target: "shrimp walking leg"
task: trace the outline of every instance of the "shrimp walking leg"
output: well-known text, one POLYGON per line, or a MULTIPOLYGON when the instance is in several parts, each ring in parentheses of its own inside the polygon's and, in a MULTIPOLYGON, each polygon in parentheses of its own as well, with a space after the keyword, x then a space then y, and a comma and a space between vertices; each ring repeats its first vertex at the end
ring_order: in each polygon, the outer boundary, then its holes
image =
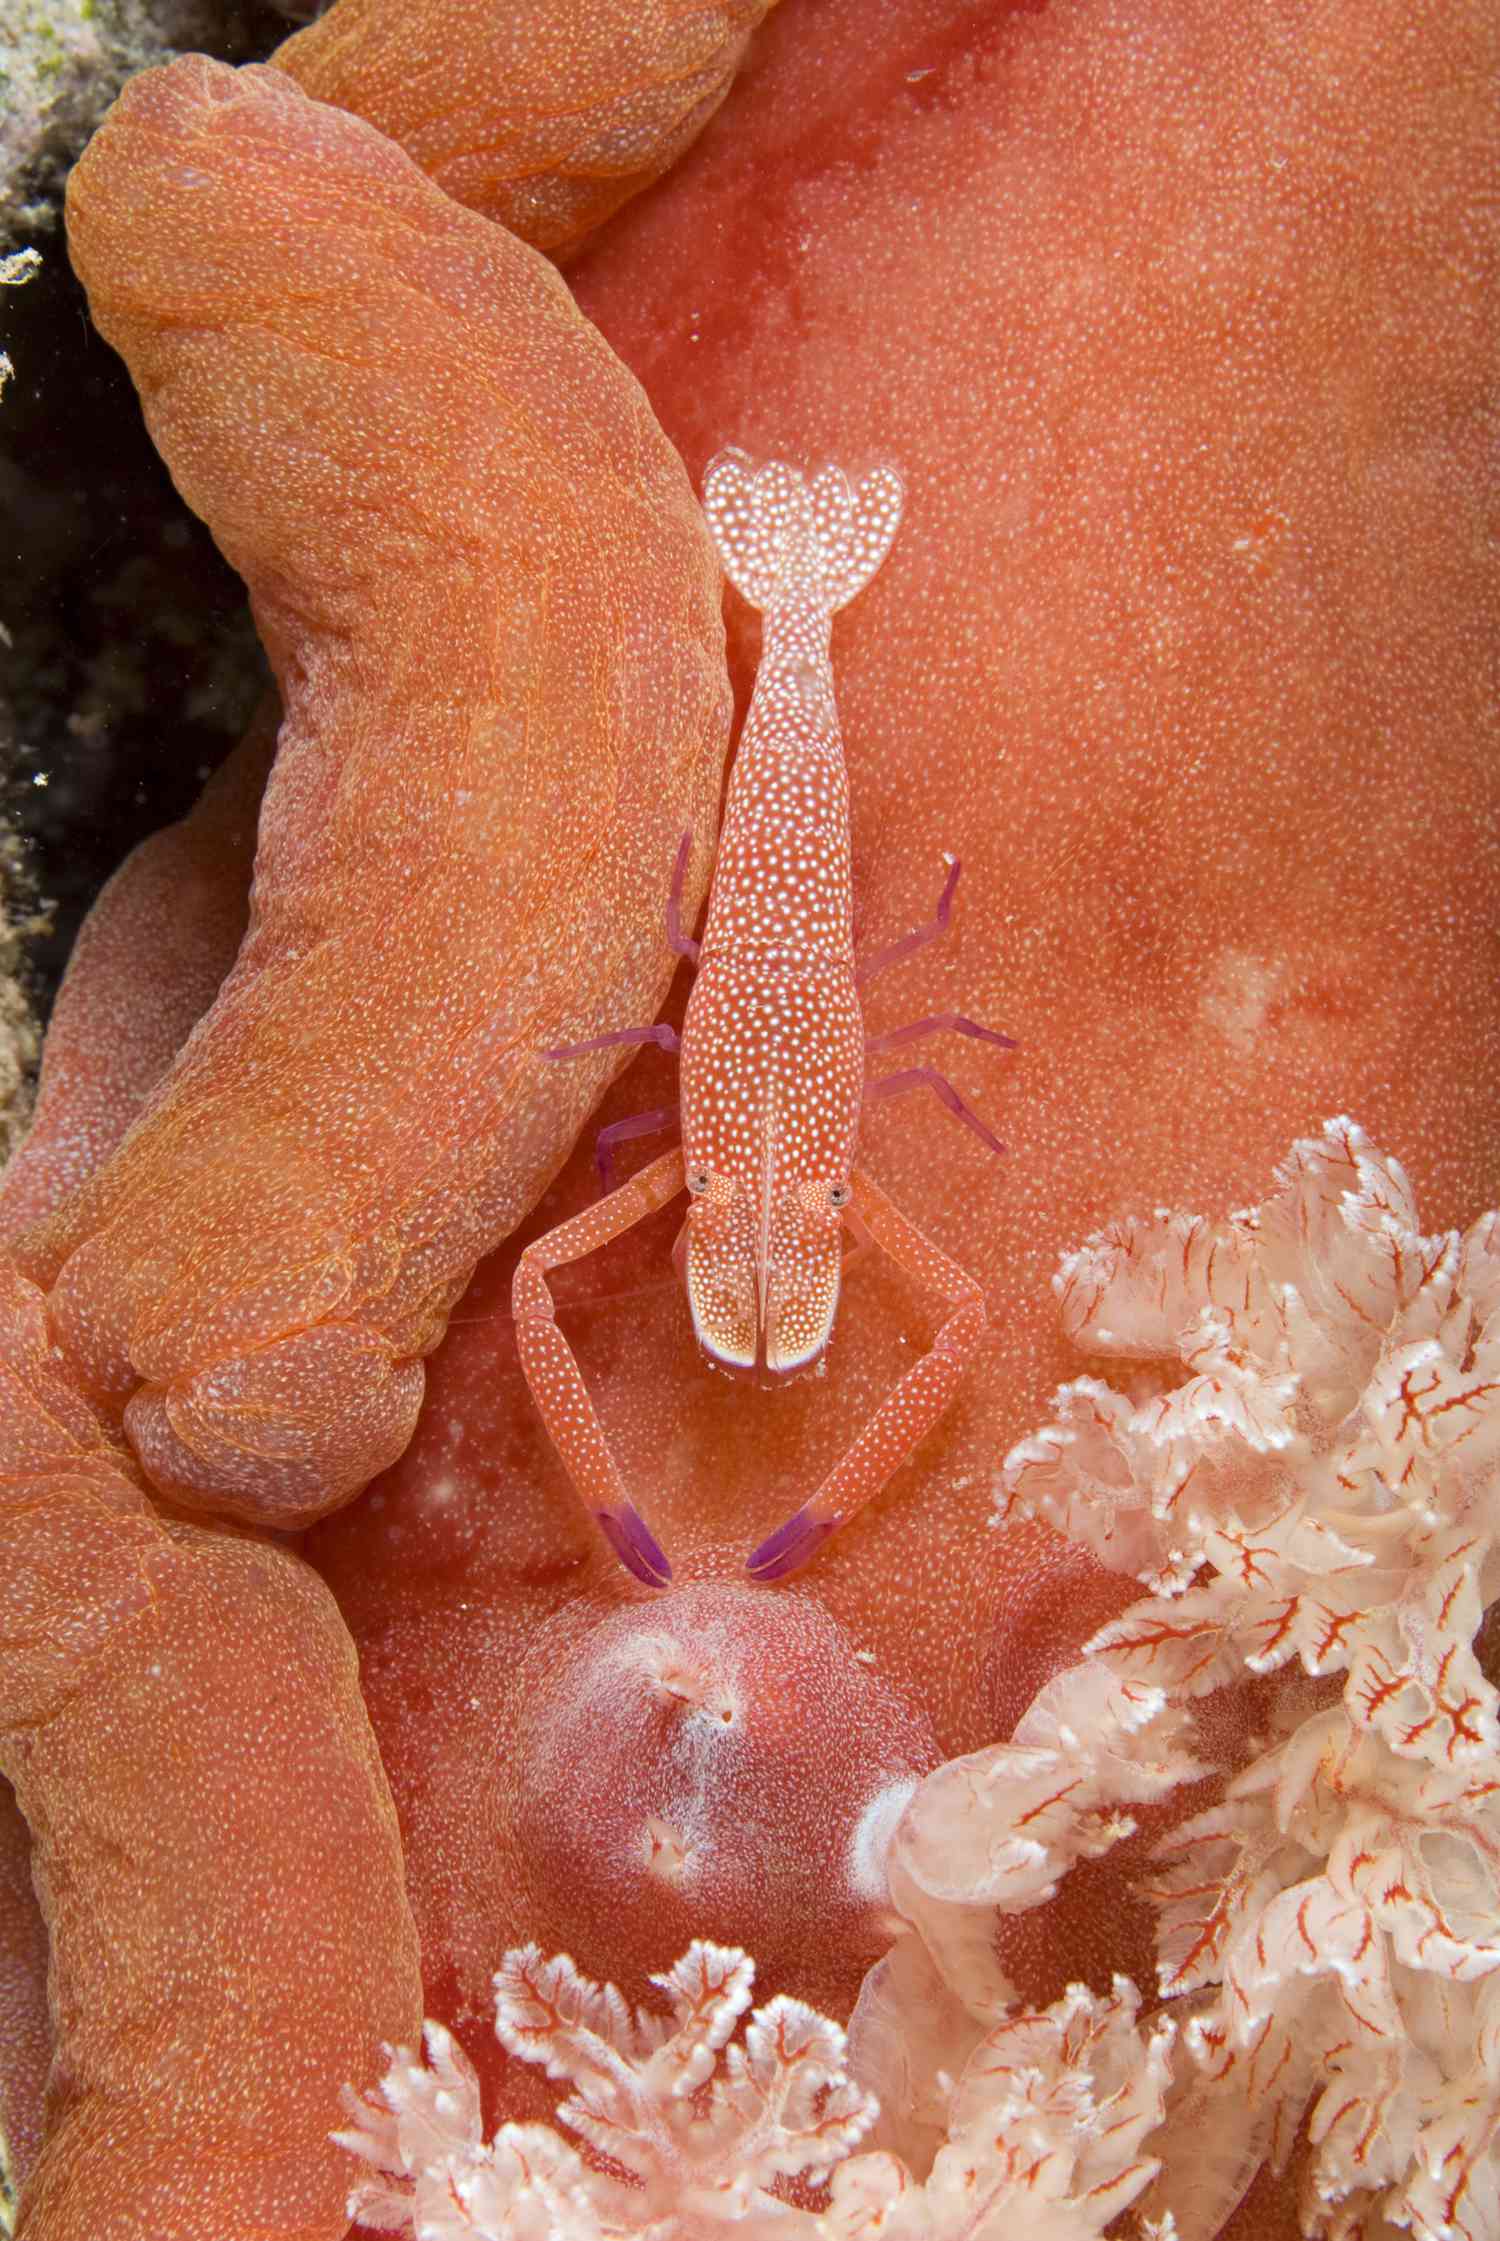
POLYGON ((950 922, 952 901, 961 872, 961 861, 949 856, 947 874, 934 917, 869 958, 856 969, 857 985, 864 987, 892 966, 902 961, 945 933, 950 922))
POLYGON ((805 1563, 830 1536, 882 1488, 944 1413, 987 1330, 985 1301, 979 1284, 937 1247, 866 1176, 855 1171, 850 1211, 855 1223, 919 1284, 939 1294, 951 1308, 927 1353, 906 1373, 811 1499, 753 1551, 747 1563, 750 1574, 764 1582, 782 1578, 805 1563))
POLYGON ((1014 1038, 975 1021, 966 1014, 946 1012, 928 1016, 895 1029, 866 1037, 866 1053, 890 1049, 921 1039, 938 1032, 954 1032, 1010 1049, 1017 1048, 1014 1038))
POLYGON ((629 1179, 610 1195, 533 1242, 522 1254, 513 1278, 512 1303, 520 1363, 550 1437, 580 1497, 623 1566, 647 1586, 664 1587, 671 1578, 671 1563, 628 1495, 572 1349, 558 1325, 547 1275, 552 1268, 579 1260, 625 1232, 667 1203, 684 1187, 681 1149, 673 1149, 629 1179))
POLYGON ((919 1088, 927 1087, 951 1113, 978 1136, 988 1149, 997 1154, 1004 1154, 1005 1146, 978 1117, 947 1078, 930 1065, 904 1069, 868 1082, 864 1094, 866 1103, 904 1094, 919 1088))

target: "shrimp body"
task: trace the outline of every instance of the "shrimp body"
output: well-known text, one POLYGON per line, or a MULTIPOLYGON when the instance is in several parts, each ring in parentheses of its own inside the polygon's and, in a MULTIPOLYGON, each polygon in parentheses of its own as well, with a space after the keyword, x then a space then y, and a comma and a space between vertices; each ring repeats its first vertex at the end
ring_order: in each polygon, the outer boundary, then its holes
MULTIPOLYGON (((648 1042, 680 1050, 681 1144, 523 1251, 512 1292, 518 1350, 532 1392, 577 1488, 624 1567, 647 1586, 667 1585, 672 1565, 628 1493, 553 1307, 547 1271, 596 1250, 688 1189, 690 1205, 677 1251, 698 1342, 716 1364, 774 1382, 814 1364, 827 1344, 837 1310, 843 1224, 883 1250, 947 1307, 943 1324, 812 1495, 748 1556, 750 1574, 766 1582, 793 1572, 880 1489, 946 1407, 987 1328, 981 1287, 915 1226, 854 1163, 862 1103, 926 1086, 994 1151, 1002 1148, 940 1073, 921 1065, 867 1080, 867 1054, 947 1031, 1009 1046, 1009 1038, 958 1013, 940 1013, 871 1039, 865 1037, 858 986, 945 930, 959 866, 952 858, 936 917, 855 970, 848 788, 830 664, 831 618, 881 566, 901 519, 902 483, 887 467, 852 485, 835 466, 809 477, 782 463, 754 468, 741 452, 723 452, 706 472, 704 508, 730 582, 763 614, 762 660, 733 771, 701 945, 683 935, 678 910, 691 836, 683 836, 667 917, 669 941, 698 964, 680 1041, 665 1024, 623 1028, 545 1054, 559 1060, 613 1045, 648 1042)), ((601 1133, 599 1151, 670 1124, 671 1107, 615 1123, 601 1133)))
POLYGON ((681 1259, 696 1334, 707 1353, 724 1366, 780 1377, 813 1363, 828 1341, 838 1301, 842 1210, 848 1200, 865 1078, 864 1024, 855 979, 848 788, 829 657, 832 615, 878 568, 899 523, 902 487, 892 470, 880 470, 855 492, 835 467, 809 481, 783 465, 755 471, 736 453, 721 454, 707 473, 704 504, 730 578, 764 613, 761 663, 731 782, 697 973, 681 1035, 683 1161, 691 1203, 681 1259))

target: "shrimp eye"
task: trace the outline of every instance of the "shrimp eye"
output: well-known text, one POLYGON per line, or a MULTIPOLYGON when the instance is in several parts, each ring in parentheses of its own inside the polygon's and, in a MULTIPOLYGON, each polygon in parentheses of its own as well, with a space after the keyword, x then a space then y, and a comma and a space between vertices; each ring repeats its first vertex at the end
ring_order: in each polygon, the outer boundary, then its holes
POLYGON ((699 1198, 707 1192, 709 1185, 708 1170, 698 1169, 687 1173, 685 1180, 688 1193, 699 1198))
POLYGON ((848 1204, 852 1195, 850 1185, 846 1182, 836 1182, 829 1187, 829 1202, 835 1209, 841 1209, 848 1204))

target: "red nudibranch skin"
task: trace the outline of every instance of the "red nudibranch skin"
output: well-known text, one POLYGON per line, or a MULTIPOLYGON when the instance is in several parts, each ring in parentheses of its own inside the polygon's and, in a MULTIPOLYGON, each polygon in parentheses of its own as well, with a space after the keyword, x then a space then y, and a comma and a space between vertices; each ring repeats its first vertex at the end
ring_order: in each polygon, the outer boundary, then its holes
POLYGON ((102 890, 79 933, 49 1018, 38 1097, 24 1141, 0 1174, 0 1238, 11 1238, 58 1209, 112 1153, 232 968, 244 932, 259 807, 275 741, 278 706, 270 695, 244 737, 185 817, 137 846, 102 890))
MULTIPOLYGON (((285 76, 189 59, 133 83, 77 171, 70 206, 74 252, 182 487, 246 576, 287 707, 241 955, 179 1062, 157 1079, 235 957, 263 741, 252 741, 201 809, 121 871, 62 1004, 43 1111, 0 1218, 19 1238, 5 1275, 0 1763, 26 1816, 51 1945, 56 2040, 45 2145, 26 2185, 26 2241, 220 2241, 223 2234, 329 2241, 343 2231, 348 2160, 328 2144, 343 2081, 374 2076, 382 2039, 411 2039, 421 2011, 397 1828, 345 1631, 326 1589, 287 1549, 155 1511, 148 1493, 166 1488, 180 1505, 285 1525, 343 1499, 406 1440, 428 1347, 474 1259, 532 1199, 575 1136, 604 1069, 539 1069, 532 1048, 656 1005, 666 977, 659 899, 684 824, 708 835, 728 721, 716 568, 685 478, 643 402, 539 257, 443 197, 367 125, 308 101, 285 76)), ((6 1901, 4 1966, 25 1966, 27 1916, 6 1901)))
POLYGON ((0 2132, 5 2139, 13 2178, 26 2173, 34 2163, 43 2133, 43 2087, 53 2047, 47 1996, 48 1940, 31 1873, 32 1839, 10 1784, 0 1781, 0 2132))
MULTIPOLYGON (((908 493, 900 534, 879 576, 834 625, 833 654, 850 786, 857 942, 876 947, 930 917, 947 849, 964 862, 951 931, 869 990, 870 1031, 957 1007, 1018 1037, 1013 1059, 956 1040, 942 1062, 1010 1149, 1001 1161, 921 1099, 866 1109, 860 1160, 916 1224, 985 1283, 993 1341, 916 1463, 801 1578, 926 1703, 946 1751, 972 1749, 1021 1711, 1047 1644, 1073 1641, 1069 1592, 1051 1599, 1047 1537, 988 1531, 992 1472, 1080 1362, 1060 1341, 1049 1281, 1061 1254, 1114 1214, 1159 1204, 1222 1208, 1251 1199, 1294 1137, 1346 1109, 1406 1163, 1433 1223, 1465 1222, 1500 1194, 1500 991, 1493 899, 1500 885, 1500 792, 1485 657, 1500 599, 1492 540, 1496 214, 1475 184, 1491 170, 1500 18, 1461 8, 1414 29, 1406 1, 1053 0, 1042 10, 889 0, 875 40, 864 0, 799 0, 766 22, 724 115, 662 186, 624 212, 572 274, 581 303, 640 376, 694 474, 729 440, 756 457, 898 465, 908 493)), ((768 1532, 883 1396, 933 1325, 931 1305, 873 1257, 849 1266, 825 1381, 751 1404, 695 1370, 674 1300, 624 1300, 651 1264, 644 1242, 587 1277, 600 1306, 573 1315, 582 1367, 623 1469, 680 1572, 694 1545, 768 1532)), ((670 1096, 669 1062, 648 1052, 599 1119, 670 1096)), ((748 685, 757 625, 731 605, 731 668, 748 685)), ((587 1187, 580 1161, 546 1211, 555 1222, 587 1187)))
MULTIPOLYGON (((1062 1252, 1123 1209, 1242 1204, 1320 1115, 1351 1108, 1409 1167, 1434 1224, 1466 1220, 1499 1197, 1500 985, 1493 951, 1500 803, 1481 648, 1500 587, 1481 529, 1490 494, 1493 212, 1481 206, 1496 23, 1452 10, 1414 41, 1404 5, 1055 0, 1044 12, 891 0, 873 40, 867 0, 800 0, 768 22, 720 122, 574 271, 581 300, 640 374, 694 472, 727 440, 762 456, 901 465, 909 500, 900 538, 880 575, 833 627, 861 942, 878 946, 930 916, 948 849, 965 864, 951 931, 870 992, 871 1029, 958 1007, 1018 1035, 1015 1059, 955 1048, 953 1078, 1012 1148, 999 1162, 941 1114, 910 1103, 866 1115, 861 1154, 909 1215, 985 1280, 995 1341, 912 1466, 796 1580, 957 1755, 1008 1734, 1036 1687, 1133 1593, 1039 1529, 990 1530, 995 1468, 1082 1363, 1061 1341, 1049 1278, 1062 1252)), ((349 1616, 402 1818, 430 2003, 494 2069, 485 1992, 498 1938, 531 1935, 492 1744, 523 1718, 524 1644, 563 1607, 601 1622, 635 1592, 594 1556, 512 1361, 495 1362, 511 1248, 481 1272, 432 1371, 431 1402, 401 1463, 308 1542, 349 1616)), ((850 1263, 826 1377, 757 1395, 705 1371, 668 1258, 675 1214, 557 1280, 558 1307, 629 1485, 690 1589, 780 1522, 931 1335, 933 1307, 874 1255, 850 1263)), ((1017 1923, 1005 1958, 1029 1998, 1149 1962, 1149 1909, 1104 1871, 1017 1923)), ((669 1958, 648 1910, 573 1948, 581 1966, 636 1989, 669 1958)), ((611 1092, 601 1122, 672 1100, 673 1062, 649 1051, 611 1092)), ((531 1221, 545 1229, 586 1204, 595 1187, 586 1144, 531 1221)), ((748 685, 757 627, 734 614, 734 666, 748 685)), ((768 1959, 766 1988, 801 1990, 768 1959)))
POLYGON ((221 2241, 225 2234, 322 2241, 339 2232, 348 2167, 326 2137, 339 2115, 339 2079, 369 2072, 383 2040, 411 2033, 417 2006, 417 1947, 403 1892, 399 1834, 344 1627, 326 1590, 295 1556, 260 1540, 164 1519, 153 1510, 127 1457, 60 1369, 37 1290, 0 1262, 0 1542, 5 1568, 0 1647, 0 1761, 31 1831, 31 1869, 48 1927, 54 2058, 48 2085, 47 2139, 27 2179, 20 2232, 29 2241, 221 2241))
POLYGON ((341 0, 325 14, 284 42, 271 59, 311 96, 359 114, 404 149, 442 191, 555 257, 569 256, 609 214, 674 163, 723 101, 756 24, 775 0, 505 0, 341 0))
POLYGON ((544 1067, 537 1048, 655 1009, 667 978, 659 899, 682 829, 696 828, 701 875, 728 718, 716 568, 685 477, 645 404, 541 258, 430 186, 404 154, 350 114, 309 101, 283 74, 187 58, 133 82, 75 171, 67 198, 71 247, 101 329, 126 356, 175 479, 245 578, 287 710, 262 815, 248 938, 212 1009, 118 1155, 18 1250, 78 1376, 123 1421, 153 1485, 192 1508, 288 1527, 343 1502, 407 1444, 423 1390, 423 1364, 480 1254, 516 1222, 574 1139, 608 1066, 544 1067))
MULTIPOLYGON (((1480 11, 1450 11, 1416 37, 1395 0, 1259 0, 1233 13, 1204 0, 1055 0, 1044 12, 892 0, 873 39, 867 0, 801 0, 772 24, 724 124, 578 276, 585 303, 637 369, 694 470, 726 439, 764 454, 899 460, 912 500, 899 554, 837 638, 862 933, 879 943, 929 915, 943 850, 966 863, 953 936, 882 988, 876 1028, 959 1002, 1024 1038, 1008 1098, 981 1055, 962 1053, 962 1085, 1014 1146, 1002 1171, 939 1115, 871 1118, 871 1166, 943 1243, 982 1262, 1000 1341, 913 1469, 773 1607, 821 1606, 837 1658, 874 1660, 858 1734, 920 1767, 927 1733, 946 1756, 1005 1734, 1034 1688, 1127 1593, 1035 1533, 987 1531, 993 1465, 1067 1373, 1045 1281, 1060 1249, 1126 1205, 1236 1201, 1319 1113, 1352 1106, 1411 1167, 1437 1222, 1496 1199, 1495 777, 1483 690, 1485 419, 1491 347, 1474 307, 1494 228, 1476 202, 1495 29, 1480 11)), ((679 1561, 678 1595, 650 1605, 590 1549, 512 1363, 495 1370, 508 1267, 483 1270, 433 1367, 428 1405, 401 1463, 310 1541, 361 1646, 363 1683, 399 1807, 429 2006, 496 2072, 487 1979, 508 1936, 569 1937, 583 1966, 637 1991, 672 1952, 651 1905, 611 1905, 619 1872, 580 1835, 585 1802, 528 1793, 534 1722, 599 1700, 616 1657, 723 1579, 893 1380, 924 1332, 924 1305, 878 1265, 852 1268, 827 1379, 767 1400, 706 1376, 664 1261, 668 1232, 578 1274, 563 1303, 603 1414, 679 1561)), ((1032 1997, 1115 1964, 1143 1912, 1107 1878, 1096 1899, 1024 1919, 1011 1965, 1032 1997)), ((828 1843, 814 1782, 774 1780, 781 1619, 764 1629, 765 1851, 828 1843)), ((725 1905, 723 1934, 772 1935, 763 1986, 800 1991, 819 1923, 725 1905)), ((610 1739, 639 1788, 634 1814, 670 1822, 669 1766, 618 1716, 610 1739)), ((275 1958, 223 1945, 224 1984, 251 1999, 275 1958)), ((606 1118, 671 1096, 652 1058, 618 1092, 606 1118)), ((828 1938, 829 2006, 848 2003, 861 1954, 828 1938)), ((570 1213, 590 1187, 584 1151, 537 1219, 570 1213)), ((368 1101, 431 1075, 404 1049, 396 1075, 358 1084, 368 1101)), ((312 1792, 288 1769, 285 1807, 305 1815, 312 1792)))

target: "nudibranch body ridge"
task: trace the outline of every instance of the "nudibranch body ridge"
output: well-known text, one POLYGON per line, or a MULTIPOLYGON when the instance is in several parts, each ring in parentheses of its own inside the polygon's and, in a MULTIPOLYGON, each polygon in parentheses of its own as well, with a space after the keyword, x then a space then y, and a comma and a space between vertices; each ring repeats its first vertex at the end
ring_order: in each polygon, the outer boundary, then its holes
POLYGON ((354 115, 309 99, 281 72, 187 57, 133 80, 69 182, 69 243, 100 329, 127 358, 167 464, 245 579, 286 707, 260 822, 249 935, 227 980, 126 1143, 20 1250, 78 1377, 124 1426, 154 1487, 193 1511, 294 1528, 347 1500, 404 1449, 422 1401, 424 1365, 476 1263, 524 1214, 562 1158, 608 1068, 539 1079, 536 1037, 588 1030, 608 1004, 658 1002, 671 966, 651 937, 659 905, 651 867, 713 800, 730 714, 713 557, 686 476, 634 382, 578 313, 550 265, 495 225, 452 203, 402 153, 354 115))

